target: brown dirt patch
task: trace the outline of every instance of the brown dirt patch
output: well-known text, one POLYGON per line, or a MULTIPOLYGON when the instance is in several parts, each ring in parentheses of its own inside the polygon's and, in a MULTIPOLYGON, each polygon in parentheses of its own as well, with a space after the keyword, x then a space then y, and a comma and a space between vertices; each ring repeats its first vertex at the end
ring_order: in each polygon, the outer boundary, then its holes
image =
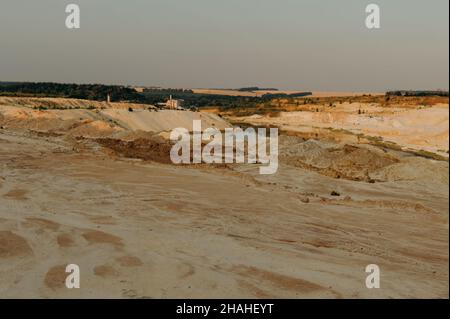
POLYGON ((87 231, 89 232, 85 232, 82 236, 91 244, 111 244, 117 247, 122 247, 123 243, 121 238, 101 231, 87 231))
POLYGON ((57 236, 57 242, 59 246, 59 247, 63 248, 70 247, 74 245, 74 242, 72 238, 69 234, 61 234, 57 236))
POLYGON ((105 277, 110 277, 117 276, 118 274, 118 273, 113 267, 106 265, 99 265, 101 266, 96 266, 94 269, 94 273, 96 276, 105 277))
POLYGON ((32 250, 27 241, 22 237, 10 231, 0 231, 0 258, 23 256, 31 254, 32 250))
POLYGON ((52 289, 64 288, 65 286, 65 281, 69 273, 66 273, 65 270, 67 265, 59 265, 51 268, 47 273, 45 277, 44 282, 46 286, 52 289))
POLYGON ((14 190, 10 190, 8 193, 4 194, 4 197, 17 200, 27 200, 27 197, 25 196, 27 193, 27 191, 22 189, 12 189, 14 190))
POLYGON ((115 219, 111 216, 94 216, 88 218, 93 222, 97 224, 106 225, 114 225, 116 224, 115 219))
POLYGON ((38 218, 26 218, 27 222, 40 227, 43 228, 55 231, 56 230, 58 230, 60 226, 58 223, 46 219, 38 218))
POLYGON ((244 290, 248 291, 254 295, 257 298, 267 299, 276 298, 276 296, 274 296, 260 288, 255 285, 249 283, 243 280, 238 280, 238 283, 240 287, 244 290))
POLYGON ((261 269, 255 267, 241 266, 234 267, 234 271, 244 276, 252 278, 259 282, 263 281, 268 283, 276 287, 283 289, 297 291, 304 293, 310 293, 325 289, 325 288, 321 286, 316 284, 302 279, 290 277, 285 275, 279 274, 261 269))
POLYGON ((160 140, 153 140, 140 138, 132 141, 124 141, 115 139, 107 138, 102 139, 95 139, 99 144, 112 150, 121 156, 129 158, 135 158, 167 164, 171 163, 170 156, 170 151, 172 147, 170 143, 160 140))
POLYGON ((130 256, 124 256, 116 259, 119 263, 121 266, 128 267, 137 267, 143 265, 143 263, 138 257, 130 256))

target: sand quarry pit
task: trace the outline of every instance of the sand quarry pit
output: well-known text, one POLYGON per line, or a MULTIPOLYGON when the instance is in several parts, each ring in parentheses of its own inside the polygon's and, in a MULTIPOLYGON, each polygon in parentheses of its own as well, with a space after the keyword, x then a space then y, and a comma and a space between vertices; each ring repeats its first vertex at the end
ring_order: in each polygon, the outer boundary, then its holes
MULTIPOLYGON (((251 124, 268 124, 271 119, 286 130, 280 135, 280 167, 275 175, 259 175, 258 165, 235 164, 220 168, 204 166, 177 166, 170 163, 166 154, 171 145, 164 139, 171 128, 192 124, 192 120, 201 118, 219 128, 230 127, 229 122, 212 113, 173 111, 156 112, 135 106, 138 111, 128 112, 126 107, 85 109, 86 101, 60 101, 78 108, 42 110, 32 108, 43 101, 3 98, 0 102, 0 274, 0 297, 9 298, 340 298, 448 298, 448 162, 386 145, 355 134, 329 129, 329 123, 321 123, 328 114, 314 115, 308 127, 298 114, 286 114, 273 118, 261 116, 230 118, 251 124), (64 287, 65 265, 78 264, 81 270, 81 288, 69 290, 64 287), (382 274, 381 289, 367 289, 365 267, 370 264, 379 264, 382 274)), ((445 134, 437 127, 426 130, 434 116, 424 117, 422 125, 419 116, 415 123, 430 140, 428 145, 445 149, 445 134)), ((407 126, 399 126, 386 115, 383 125, 375 128, 388 133, 389 124, 396 128, 405 148, 417 145, 407 133, 407 126)), ((373 129, 369 115, 367 121, 360 115, 358 130, 368 132, 373 129)), ((439 111, 441 123, 448 120, 439 111)))
POLYGON ((346 102, 339 104, 314 105, 299 111, 283 112, 277 112, 276 116, 262 115, 238 116, 232 114, 227 117, 230 121, 249 124, 255 126, 276 126, 285 131, 301 133, 318 133, 331 132, 331 136, 343 133, 361 138, 366 138, 380 143, 385 142, 404 150, 411 150, 419 152, 429 152, 437 154, 448 159, 449 143, 449 110, 448 103, 429 106, 420 105, 403 107, 399 105, 386 107, 373 103, 351 103, 346 102))

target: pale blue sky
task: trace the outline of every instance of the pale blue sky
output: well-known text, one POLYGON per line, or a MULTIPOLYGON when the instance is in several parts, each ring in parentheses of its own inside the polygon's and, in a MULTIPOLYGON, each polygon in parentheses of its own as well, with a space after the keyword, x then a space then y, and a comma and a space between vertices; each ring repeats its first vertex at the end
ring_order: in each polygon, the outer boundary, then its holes
POLYGON ((344 0, 127 0, 0 0, 0 81, 44 81, 149 85, 172 87, 238 87, 255 85, 288 89, 321 90, 363 90, 382 91, 390 89, 448 89, 449 65, 449 0, 344 0), (381 6, 381 30, 369 30, 365 28, 365 6, 371 2, 381 6), (81 30, 69 30, 65 28, 65 6, 70 3, 79 4, 81 9, 81 30))

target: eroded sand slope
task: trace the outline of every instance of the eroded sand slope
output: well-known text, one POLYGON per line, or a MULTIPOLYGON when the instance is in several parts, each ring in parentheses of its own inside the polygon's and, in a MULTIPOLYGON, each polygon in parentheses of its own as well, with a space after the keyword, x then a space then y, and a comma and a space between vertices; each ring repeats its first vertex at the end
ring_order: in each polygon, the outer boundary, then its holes
POLYGON ((230 120, 248 123, 256 126, 261 125, 272 125, 288 131, 307 132, 317 129, 345 130, 355 134, 360 134, 392 142, 405 149, 422 150, 440 154, 448 158, 449 142, 449 111, 448 104, 440 104, 429 107, 406 108, 396 107, 386 108, 376 104, 348 103, 343 103, 330 107, 317 106, 319 111, 282 112, 275 117, 260 115, 254 115, 246 117, 231 117, 230 120))

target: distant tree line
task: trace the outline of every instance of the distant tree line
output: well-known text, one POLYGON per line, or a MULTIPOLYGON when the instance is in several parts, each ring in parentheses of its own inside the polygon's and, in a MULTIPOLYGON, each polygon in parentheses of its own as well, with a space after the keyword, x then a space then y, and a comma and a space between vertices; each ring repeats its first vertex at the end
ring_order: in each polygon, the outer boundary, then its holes
POLYGON ((2 82, 0 85, 0 92, 2 95, 6 95, 10 93, 16 96, 24 95, 29 96, 42 96, 53 97, 72 98, 93 100, 102 101, 106 100, 109 93, 111 101, 138 101, 142 98, 134 89, 121 86, 94 84, 66 84, 46 82, 35 83, 31 82, 19 83, 8 83, 2 82))
POLYGON ((192 90, 188 89, 167 88, 166 88, 144 88, 143 92, 148 93, 152 92, 161 93, 161 92, 173 94, 178 93, 194 93, 192 90))
POLYGON ((429 90, 399 90, 397 91, 392 91, 386 92, 387 97, 388 96, 401 96, 414 97, 435 96, 448 97, 450 92, 446 91, 442 91, 438 90, 433 91, 429 90))
POLYGON ((274 88, 268 88, 250 87, 243 87, 245 88, 241 88, 237 89, 237 91, 241 92, 245 92, 262 91, 278 91, 278 89, 274 88))
POLYGON ((282 93, 270 94, 265 94, 260 97, 264 100, 268 100, 282 98, 290 98, 303 97, 307 96, 312 95, 312 92, 298 92, 300 93, 286 94, 282 93))
POLYGON ((294 98, 307 96, 313 94, 310 92, 306 92, 290 94, 278 93, 280 94, 265 94, 261 97, 237 96, 213 94, 209 94, 195 93, 190 90, 182 90, 184 91, 167 89, 163 90, 149 90, 142 93, 145 103, 155 104, 168 99, 171 95, 175 99, 183 99, 186 106, 204 107, 211 106, 223 108, 231 108, 247 106, 248 107, 253 107, 260 103, 264 103, 273 99, 284 98, 294 98))
POLYGON ((171 96, 175 99, 179 99, 184 100, 184 105, 188 107, 190 106, 194 107, 204 107, 208 106, 223 107, 227 108, 241 106, 256 103, 259 99, 255 97, 247 97, 237 96, 221 95, 209 94, 195 93, 190 90, 184 90, 163 89, 159 90, 147 90, 142 93, 144 103, 155 104, 166 101, 171 96))

